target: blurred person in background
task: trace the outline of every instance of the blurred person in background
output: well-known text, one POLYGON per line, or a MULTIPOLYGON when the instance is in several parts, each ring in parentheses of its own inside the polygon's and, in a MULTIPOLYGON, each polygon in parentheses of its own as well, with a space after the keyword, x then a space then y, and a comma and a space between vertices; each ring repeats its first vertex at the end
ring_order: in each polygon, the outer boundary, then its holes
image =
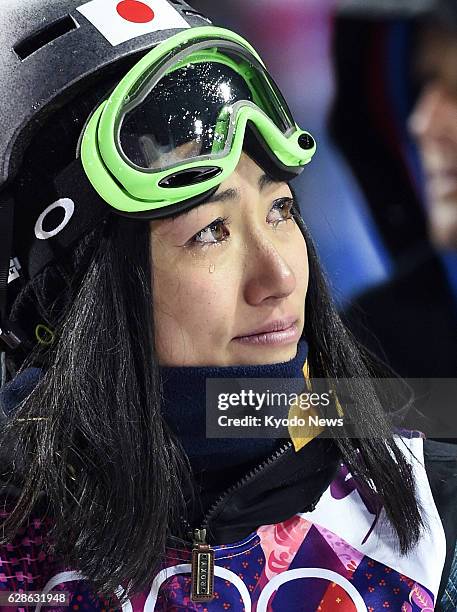
POLYGON ((395 265, 392 278, 362 293, 345 312, 351 328, 367 347, 384 359, 402 376, 413 378, 455 378, 457 374, 457 3, 453 0, 414 0, 382 1, 346 0, 341 3, 336 25, 334 50, 337 78, 337 94, 331 117, 331 128, 336 141, 347 158, 362 187, 378 229, 395 265))
MULTIPOLYGON (((457 377, 457 2, 453 0, 345 0, 340 3, 340 9, 336 20, 333 51, 336 76, 336 94, 329 125, 335 141, 345 156, 359 182, 384 245, 392 258, 394 273, 392 278, 362 293, 346 311, 346 320, 359 339, 405 377, 457 377)), ((456 554, 440 609, 450 612, 457 610, 457 558, 456 554)), ((442 408, 438 403, 434 408, 438 413, 442 408)))

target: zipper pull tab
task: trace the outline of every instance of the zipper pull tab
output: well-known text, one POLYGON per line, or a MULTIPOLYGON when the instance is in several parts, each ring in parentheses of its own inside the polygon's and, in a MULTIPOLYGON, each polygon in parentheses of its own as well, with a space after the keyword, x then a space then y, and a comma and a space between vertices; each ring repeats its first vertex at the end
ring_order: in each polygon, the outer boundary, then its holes
POLYGON ((202 528, 193 530, 194 546, 192 550, 191 575, 192 581, 191 600, 195 602, 205 602, 214 600, 214 551, 209 544, 205 543, 206 537, 206 529, 202 528))

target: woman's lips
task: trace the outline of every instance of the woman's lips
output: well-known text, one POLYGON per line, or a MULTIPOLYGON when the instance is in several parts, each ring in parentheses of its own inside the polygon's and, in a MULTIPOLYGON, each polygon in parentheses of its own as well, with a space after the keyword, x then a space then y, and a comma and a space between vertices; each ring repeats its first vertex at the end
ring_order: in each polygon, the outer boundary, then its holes
POLYGON ((236 337, 235 336, 234 341, 244 344, 253 345, 277 345, 286 344, 298 341, 299 338, 298 319, 291 319, 279 322, 279 321, 264 327, 267 329, 271 329, 271 331, 263 331, 251 333, 248 335, 236 337))

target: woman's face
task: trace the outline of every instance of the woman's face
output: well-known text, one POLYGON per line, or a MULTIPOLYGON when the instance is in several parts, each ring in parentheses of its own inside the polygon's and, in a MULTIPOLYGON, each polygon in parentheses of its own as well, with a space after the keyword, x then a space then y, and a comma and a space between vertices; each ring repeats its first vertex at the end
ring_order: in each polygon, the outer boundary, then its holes
POLYGON ((287 183, 273 182, 244 152, 236 171, 220 185, 215 195, 207 202, 175 218, 151 221, 151 242, 153 269, 154 314, 157 352, 161 365, 174 366, 214 365, 218 366, 267 364, 290 360, 295 356, 298 342, 303 330, 305 302, 308 283, 308 264, 305 240, 290 213, 292 195, 287 183))
POLYGON ((417 62, 418 73, 423 83, 417 102, 409 122, 410 129, 417 142, 423 163, 426 189, 428 219, 431 239, 438 249, 457 249, 457 36, 432 26, 423 30, 418 51, 417 62))

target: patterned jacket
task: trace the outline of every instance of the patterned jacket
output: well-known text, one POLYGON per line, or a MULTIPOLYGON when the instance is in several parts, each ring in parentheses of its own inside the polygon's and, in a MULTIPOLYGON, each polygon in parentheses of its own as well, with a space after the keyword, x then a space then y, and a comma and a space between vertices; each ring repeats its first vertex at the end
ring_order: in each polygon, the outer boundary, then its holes
MULTIPOLYGON (((417 546, 406 556, 399 553, 394 535, 376 498, 353 477, 326 440, 319 438, 297 450, 290 440, 277 452, 221 496, 201 521, 208 531, 195 528, 193 542, 171 538, 161 568, 152 576, 148 591, 133 597, 119 609, 125 612, 176 612, 181 610, 251 612, 332 612, 336 610, 344 612, 420 612, 448 610, 453 584, 446 588, 455 546, 457 526, 457 447, 453 445, 425 440, 415 432, 405 433, 399 445, 413 466, 425 526, 417 546), (438 603, 444 592, 443 607, 438 603)), ((52 521, 36 514, 17 535, 13 542, 0 548, 0 612, 9 612, 15 604, 17 610, 109 610, 107 602, 92 591, 90 584, 73 567, 65 567, 59 559, 44 553, 43 544, 52 521), (40 591, 41 602, 48 593, 53 605, 44 607, 38 602, 21 602, 21 591, 40 591), (58 602, 64 592, 69 594, 69 607, 58 602)))

